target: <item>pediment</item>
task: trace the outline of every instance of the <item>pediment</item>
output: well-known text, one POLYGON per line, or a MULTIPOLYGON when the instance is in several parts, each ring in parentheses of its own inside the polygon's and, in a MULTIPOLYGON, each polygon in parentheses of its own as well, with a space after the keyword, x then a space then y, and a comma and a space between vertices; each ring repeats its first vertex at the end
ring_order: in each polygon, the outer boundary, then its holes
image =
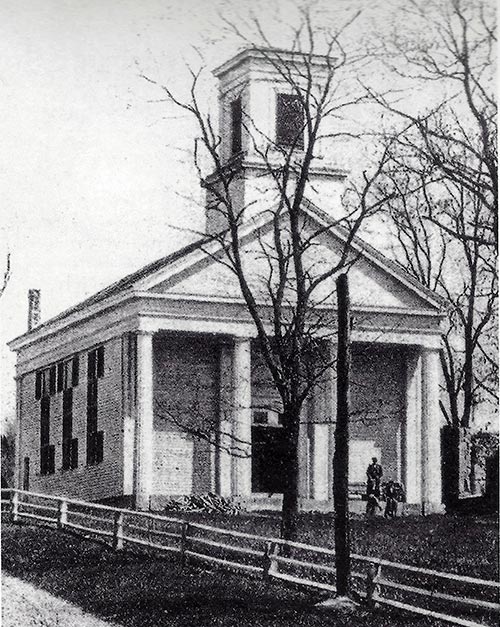
MULTIPOLYGON (((394 272, 394 264, 388 261, 385 268, 380 254, 374 256, 368 251, 352 250, 348 272, 352 307, 402 310, 439 310, 439 304, 422 287, 420 291, 413 280, 404 281, 404 273, 400 269, 401 276, 394 272)), ((238 278, 232 270, 217 260, 215 255, 202 254, 178 272, 162 278, 155 283, 150 280, 148 289, 157 294, 166 294, 186 299, 221 300, 242 301, 238 278)), ((268 286, 277 274, 276 264, 270 263, 268 251, 274 250, 271 229, 261 228, 249 237, 242 248, 246 275, 258 301, 265 303, 268 299, 268 286)), ((339 262, 344 251, 345 243, 339 235, 332 230, 323 232, 315 238, 315 243, 306 254, 304 264, 310 275, 314 276, 327 271, 339 262)), ((335 275, 314 291, 314 301, 326 305, 335 303, 335 275)), ((304 222, 305 235, 318 232, 318 224, 309 216, 304 222)), ((287 298, 293 301, 293 293, 289 287, 287 298)))

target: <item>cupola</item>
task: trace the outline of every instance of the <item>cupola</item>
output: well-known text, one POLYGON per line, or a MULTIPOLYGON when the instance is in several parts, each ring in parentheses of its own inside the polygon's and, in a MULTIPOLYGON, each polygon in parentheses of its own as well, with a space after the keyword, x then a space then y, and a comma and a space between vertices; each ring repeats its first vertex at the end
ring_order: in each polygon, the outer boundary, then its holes
MULTIPOLYGON (((219 150, 222 163, 232 171, 231 195, 234 203, 243 211, 245 220, 269 208, 270 204, 279 202, 279 192, 269 172, 269 164, 278 167, 284 162, 284 155, 292 154, 292 166, 302 158, 307 139, 304 132, 304 111, 297 90, 305 90, 308 76, 310 71, 312 87, 320 87, 328 72, 328 59, 320 55, 305 56, 301 53, 270 49, 244 49, 213 72, 219 81, 219 123, 221 142, 219 150)), ((309 184, 305 196, 327 212, 338 211, 346 173, 328 155, 326 141, 319 139, 315 145, 314 157, 310 170, 309 184)), ((225 224, 220 212, 211 210, 215 203, 214 194, 207 191, 207 231, 212 232, 223 230, 225 224)), ((206 178, 208 189, 218 181, 218 172, 206 178)))

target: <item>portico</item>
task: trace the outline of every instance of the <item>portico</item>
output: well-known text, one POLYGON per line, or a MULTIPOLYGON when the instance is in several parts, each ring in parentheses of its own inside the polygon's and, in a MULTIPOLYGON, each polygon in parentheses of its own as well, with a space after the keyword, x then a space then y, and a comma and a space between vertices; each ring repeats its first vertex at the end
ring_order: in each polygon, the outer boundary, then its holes
MULTIPOLYGON (((141 317, 142 330, 137 331, 135 423, 136 427, 134 465, 129 467, 130 481, 137 506, 142 509, 159 506, 167 498, 197 491, 212 491, 227 497, 233 496, 250 508, 278 502, 279 492, 260 490, 270 482, 259 478, 259 467, 267 454, 267 472, 279 472, 279 455, 276 448, 281 428, 277 421, 279 401, 259 357, 255 335, 246 321, 232 321, 232 333, 227 333, 228 323, 224 303, 218 303, 220 320, 162 320, 161 316, 141 317), (259 433, 269 436, 259 444, 259 433)), ((425 321, 433 321, 434 328, 421 329, 422 317, 416 314, 413 329, 405 316, 406 326, 396 325, 391 313, 391 331, 375 331, 374 324, 380 324, 382 312, 358 312, 353 333, 354 366, 352 389, 353 403, 350 484, 353 493, 364 491, 364 472, 373 452, 381 459, 387 477, 403 482, 406 488, 407 502, 428 512, 441 509, 439 383, 439 316, 426 316, 425 321)), ((332 469, 336 376, 333 367, 305 404, 300 439, 300 493, 303 506, 314 509, 332 508, 332 469)), ((335 345, 329 342, 329 351, 335 356, 335 345)), ((167 295, 163 301, 165 308, 169 299, 167 295)), ((155 296, 156 309, 160 300, 155 296)))

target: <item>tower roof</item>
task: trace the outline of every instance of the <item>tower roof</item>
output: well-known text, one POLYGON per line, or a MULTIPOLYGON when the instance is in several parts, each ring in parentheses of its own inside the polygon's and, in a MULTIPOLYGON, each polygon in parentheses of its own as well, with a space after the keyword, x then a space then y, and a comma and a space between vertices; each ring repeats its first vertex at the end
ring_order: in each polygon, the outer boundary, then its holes
POLYGON ((245 63, 249 64, 254 61, 259 62, 264 62, 286 66, 292 64, 299 65, 307 63, 319 67, 327 67, 333 60, 332 58, 324 55, 314 54, 298 51, 292 51, 283 49, 267 47, 249 47, 242 50, 225 62, 213 70, 213 74, 219 79, 232 70, 245 63))

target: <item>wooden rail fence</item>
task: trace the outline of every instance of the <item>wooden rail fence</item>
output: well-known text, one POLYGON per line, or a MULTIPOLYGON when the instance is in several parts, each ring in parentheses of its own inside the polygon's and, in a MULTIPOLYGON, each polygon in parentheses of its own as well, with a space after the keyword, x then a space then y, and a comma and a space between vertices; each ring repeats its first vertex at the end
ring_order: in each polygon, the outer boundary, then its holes
MULTIPOLYGON (((14 522, 31 521, 52 524, 59 529, 70 529, 104 538, 118 551, 135 544, 156 551, 179 555, 183 564, 197 561, 252 574, 263 578, 334 593, 335 589, 334 551, 326 548, 210 526, 177 518, 18 490, 2 490, 2 513, 14 522)), ((465 627, 481 627, 498 625, 500 583, 493 581, 437 571, 357 554, 353 554, 353 586, 356 593, 369 605, 379 604, 438 619, 448 623, 465 627)))

